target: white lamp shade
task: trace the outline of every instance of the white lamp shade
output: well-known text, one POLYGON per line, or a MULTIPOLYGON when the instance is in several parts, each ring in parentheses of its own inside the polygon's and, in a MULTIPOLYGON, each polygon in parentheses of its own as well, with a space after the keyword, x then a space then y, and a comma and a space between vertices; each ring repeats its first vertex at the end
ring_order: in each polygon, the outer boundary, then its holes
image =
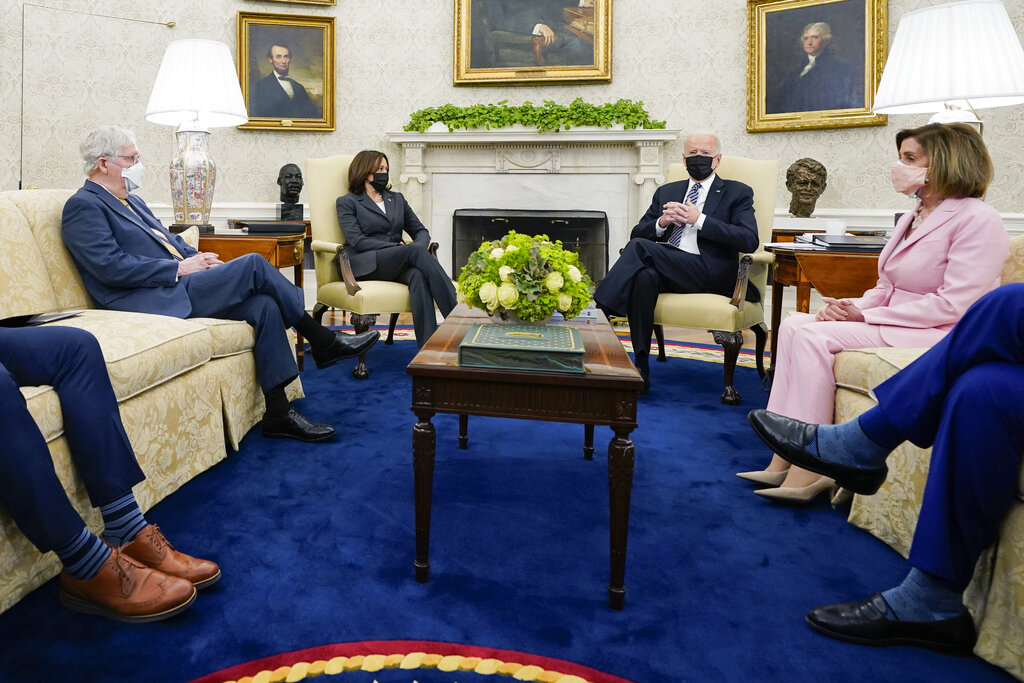
POLYGON ((907 14, 900 20, 874 101, 873 112, 884 114, 901 114, 935 112, 944 109, 946 102, 962 104, 965 99, 976 109, 1024 103, 1024 50, 1001 0, 968 0, 924 8, 907 14))
POLYGON ((183 122, 195 120, 208 128, 235 126, 246 123, 248 118, 232 56, 227 46, 223 42, 201 39, 176 40, 168 45, 157 76, 146 111, 146 119, 153 123, 176 126, 183 122))

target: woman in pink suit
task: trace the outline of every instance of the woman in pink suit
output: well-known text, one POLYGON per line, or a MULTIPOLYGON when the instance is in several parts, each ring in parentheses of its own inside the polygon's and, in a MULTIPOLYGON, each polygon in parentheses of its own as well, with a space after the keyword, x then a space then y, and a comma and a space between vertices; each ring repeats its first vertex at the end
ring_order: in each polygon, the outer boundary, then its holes
MULTIPOLYGON (((967 124, 933 124, 899 132, 896 137, 899 159, 892 167, 893 188, 919 200, 914 210, 902 216, 878 260, 879 282, 860 298, 839 300, 824 298, 825 306, 816 315, 800 314, 786 318, 780 327, 775 373, 767 410, 813 424, 832 423, 835 389, 834 354, 846 349, 874 347, 930 347, 943 338, 973 302, 1000 284, 1000 276, 1008 251, 1008 238, 998 212, 980 200, 993 176, 992 162, 980 134, 967 124)), ((805 503, 834 486, 833 480, 794 466, 774 454, 767 470, 739 473, 740 477, 769 487, 754 492, 776 502, 805 503)))

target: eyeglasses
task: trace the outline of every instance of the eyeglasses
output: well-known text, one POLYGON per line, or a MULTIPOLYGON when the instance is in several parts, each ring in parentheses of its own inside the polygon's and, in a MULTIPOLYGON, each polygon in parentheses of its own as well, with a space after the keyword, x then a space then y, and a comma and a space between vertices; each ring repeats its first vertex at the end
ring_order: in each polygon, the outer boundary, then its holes
POLYGON ((125 155, 116 155, 112 158, 120 159, 129 160, 132 165, 139 163, 141 156, 140 154, 136 154, 131 156, 125 155))

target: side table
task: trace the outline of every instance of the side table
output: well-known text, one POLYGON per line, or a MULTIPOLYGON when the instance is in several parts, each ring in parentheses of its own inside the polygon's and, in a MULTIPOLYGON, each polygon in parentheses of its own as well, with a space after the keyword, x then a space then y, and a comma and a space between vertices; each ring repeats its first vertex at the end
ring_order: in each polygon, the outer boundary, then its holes
MULTIPOLYGON (((228 261, 250 253, 260 254, 276 268, 294 267, 294 283, 301 289, 303 288, 304 262, 304 234, 248 234, 233 230, 228 232, 217 230, 214 234, 200 235, 199 242, 199 250, 217 253, 222 261, 228 261)), ((304 338, 296 332, 296 357, 299 370, 303 370, 304 360, 304 338)))

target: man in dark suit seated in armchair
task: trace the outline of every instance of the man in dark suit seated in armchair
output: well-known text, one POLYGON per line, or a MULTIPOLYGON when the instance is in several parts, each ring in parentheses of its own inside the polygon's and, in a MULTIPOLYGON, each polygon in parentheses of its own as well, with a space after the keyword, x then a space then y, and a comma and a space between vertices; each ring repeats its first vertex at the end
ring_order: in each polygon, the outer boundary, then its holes
MULTIPOLYGON (((715 134, 691 134, 684 143, 684 157, 690 179, 665 184, 656 191, 650 207, 631 232, 631 239, 594 294, 594 300, 607 315, 628 316, 635 364, 645 381, 645 391, 649 386, 649 359, 656 303, 660 293, 714 293, 731 297, 735 285, 739 254, 754 251, 760 244, 754 213, 752 188, 740 182, 722 179, 714 173, 721 159, 720 142, 715 134)), ((747 291, 747 300, 757 302, 761 294, 751 286, 747 291)))

